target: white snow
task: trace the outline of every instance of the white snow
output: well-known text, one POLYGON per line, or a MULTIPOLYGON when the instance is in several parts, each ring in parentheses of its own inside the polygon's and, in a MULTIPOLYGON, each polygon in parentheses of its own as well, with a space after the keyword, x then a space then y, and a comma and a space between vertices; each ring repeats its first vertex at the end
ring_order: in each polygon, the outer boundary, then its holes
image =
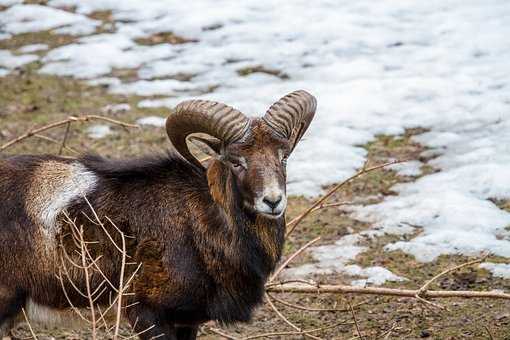
POLYGON ((419 176, 421 173, 421 167, 425 164, 421 162, 416 160, 411 160, 413 161, 408 161, 404 163, 398 163, 394 165, 393 164, 390 168, 396 171, 399 175, 408 176, 419 176))
POLYGON ((15 68, 34 61, 40 58, 36 55, 27 54, 25 55, 16 55, 12 54, 9 50, 0 50, 0 67, 3 67, 11 69, 15 68))
POLYGON ((26 45, 18 49, 19 52, 26 53, 30 53, 43 50, 47 50, 48 49, 48 45, 44 44, 29 44, 31 45, 26 45))
POLYGON ((101 109, 105 113, 113 113, 126 112, 130 110, 131 110, 131 106, 129 104, 125 103, 120 103, 122 104, 113 104, 107 105, 101 109))
POLYGON ((101 139, 111 134, 112 134, 112 130, 110 126, 108 125, 101 124, 97 124, 91 126, 86 129, 86 132, 89 137, 93 139, 101 139))
POLYGON ((10 6, 21 3, 24 1, 22 0, 0 0, 0 6, 10 6))
POLYGON ((482 268, 486 269, 491 272, 494 276, 503 278, 508 279, 510 279, 510 264, 485 262, 485 263, 480 264, 479 267, 482 268))
POLYGON ((177 95, 179 91, 183 91, 190 90, 196 88, 193 84, 172 79, 167 79, 163 80, 158 80, 150 81, 142 80, 131 83, 121 84, 112 87, 112 93, 131 94, 135 94, 141 96, 164 95, 177 95))
MULTIPOLYGON (((510 236, 505 228, 510 225, 510 216, 488 199, 510 199, 510 91, 510 5, 506 0, 353 1, 301 0, 275 3, 269 0, 249 0, 241 2, 202 0, 190 2, 171 1, 51 0, 48 6, 28 5, 2 0, 14 6, 0 13, 0 23, 6 35, 50 29, 85 35, 73 43, 50 50, 43 59, 40 72, 86 79, 92 84, 107 86, 113 92, 147 97, 139 103, 140 107, 171 107, 183 100, 196 97, 223 101, 253 115, 262 115, 269 105, 283 95, 297 89, 306 89, 318 97, 318 111, 309 131, 288 162, 289 194, 319 195, 322 186, 345 179, 364 163, 367 151, 361 146, 379 134, 399 134, 409 127, 424 127, 430 131, 415 139, 430 148, 425 154, 439 156, 428 162, 440 171, 394 188, 400 195, 387 198, 380 204, 354 209, 354 216, 373 223, 373 234, 420 232, 417 237, 387 245, 387 251, 399 249, 414 255, 421 261, 430 261, 442 254, 474 255, 486 251, 510 258, 510 236), (151 46, 140 45, 136 40, 162 32, 172 32, 198 41, 179 45, 164 43, 151 46), (85 16, 97 10, 111 10, 115 28, 111 33, 93 34, 93 30, 100 23, 85 16), (263 73, 240 76, 237 70, 259 65, 286 73, 290 80, 263 73), (136 69, 140 80, 126 82, 111 76, 115 68, 136 69), (190 81, 176 81, 176 75, 189 75, 190 81), (76 14, 56 8, 76 7, 76 14)), ((34 57, 16 56, 2 50, 0 66, 10 70, 34 57)), ((419 177, 422 164, 418 161, 395 167, 400 174, 419 177)), ((346 270, 348 263, 313 265, 316 270, 346 270)), ((164 126, 163 117, 146 117, 140 124, 164 126)))
MULTIPOLYGON (((19 4, 8 8, 0 13, 0 24, 6 32, 14 34, 42 31, 64 26, 81 27, 85 26, 90 29, 80 33, 87 34, 93 33, 98 22, 85 16, 45 6, 25 4, 23 5, 19 4)), ((71 34, 73 32, 65 32, 71 34)))
POLYGON ((156 127, 164 127, 166 122, 166 118, 162 117, 154 116, 149 116, 138 119, 136 122, 139 125, 151 126, 156 127))
POLYGON ((314 247, 310 249, 311 255, 316 262, 299 266, 294 268, 286 269, 282 275, 286 278, 306 277, 312 274, 325 274, 342 273, 351 276, 358 276, 364 278, 352 281, 353 285, 364 286, 368 284, 380 285, 387 281, 403 281, 405 279, 380 266, 376 266, 364 268, 357 265, 347 264, 354 260, 356 256, 367 249, 361 246, 356 245, 362 235, 358 234, 353 234, 345 236, 331 245, 326 245, 314 247))

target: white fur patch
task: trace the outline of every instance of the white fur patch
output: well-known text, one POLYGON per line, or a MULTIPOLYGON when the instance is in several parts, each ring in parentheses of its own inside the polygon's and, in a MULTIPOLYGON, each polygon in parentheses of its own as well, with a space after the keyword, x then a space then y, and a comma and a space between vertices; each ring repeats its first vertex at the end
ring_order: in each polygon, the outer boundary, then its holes
POLYGON ((70 174, 43 204, 40 211, 40 218, 44 225, 52 235, 58 228, 56 221, 60 213, 64 210, 77 198, 84 197, 96 187, 97 182, 97 178, 94 173, 89 171, 81 164, 77 162, 70 165, 70 174))
MULTIPOLYGON (((47 328, 55 327, 72 329, 85 328, 91 326, 76 313, 72 308, 58 309, 51 308, 37 303, 30 299, 28 299, 25 309, 29 322, 47 328)), ((103 316, 105 321, 109 324, 113 323, 115 320, 117 309, 115 305, 103 316)), ((88 320, 92 319, 90 311, 84 308, 79 310, 82 316, 88 320)), ((102 305, 101 311, 105 311, 107 307, 102 305)), ((96 308, 96 319, 99 315, 99 312, 96 308)), ((121 319, 124 323, 126 320, 123 315, 121 319)))
POLYGON ((39 304, 30 299, 29 299, 26 305, 26 313, 28 318, 31 323, 39 324, 47 328, 56 327, 77 328, 85 326, 85 322, 73 311, 69 309, 61 310, 50 308, 39 304))
POLYGON ((255 206, 256 210, 262 213, 269 214, 277 214, 272 217, 280 217, 284 213, 287 203, 286 193, 281 186, 280 186, 276 177, 272 177, 268 178, 264 178, 264 182, 263 191, 261 195, 255 199, 255 206), (277 197, 281 197, 281 200, 273 211, 264 201, 266 197, 273 200, 277 197))

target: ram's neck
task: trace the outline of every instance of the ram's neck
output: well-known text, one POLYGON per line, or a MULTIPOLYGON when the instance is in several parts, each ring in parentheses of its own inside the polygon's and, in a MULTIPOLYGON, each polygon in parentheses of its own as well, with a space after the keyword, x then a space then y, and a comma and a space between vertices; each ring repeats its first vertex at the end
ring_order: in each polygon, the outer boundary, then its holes
POLYGON ((238 191, 231 171, 220 162, 214 161, 209 167, 207 174, 210 192, 222 221, 217 221, 223 224, 224 232, 217 236, 228 242, 225 259, 235 266, 237 265, 241 268, 247 268, 253 264, 262 276, 267 276, 274 268, 280 257, 284 241, 284 235, 285 221, 284 217, 277 219, 271 219, 249 212, 244 208, 243 203, 238 191))

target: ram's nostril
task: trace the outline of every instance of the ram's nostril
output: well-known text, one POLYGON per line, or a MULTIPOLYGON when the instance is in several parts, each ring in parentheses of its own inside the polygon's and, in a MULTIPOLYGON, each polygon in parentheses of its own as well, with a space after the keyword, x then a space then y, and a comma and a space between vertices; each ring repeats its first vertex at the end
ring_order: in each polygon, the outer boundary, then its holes
POLYGON ((263 198, 263 202, 267 205, 272 209, 275 209, 281 201, 282 199, 282 195, 277 195, 279 196, 267 196, 263 198))

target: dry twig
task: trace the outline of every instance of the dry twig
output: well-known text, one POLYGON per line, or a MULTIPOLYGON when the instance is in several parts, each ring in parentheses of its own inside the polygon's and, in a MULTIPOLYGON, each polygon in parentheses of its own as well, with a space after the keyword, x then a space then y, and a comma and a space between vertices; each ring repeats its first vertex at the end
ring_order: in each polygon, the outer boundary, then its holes
POLYGON ((359 338, 363 340, 363 337, 361 332, 360 329, 357 319, 355 315, 354 309, 353 309, 352 305, 348 299, 347 301, 352 316, 356 329, 357 333, 359 337, 359 338))
POLYGON ((310 241, 303 246, 291 255, 287 260, 283 262, 280 266, 273 274, 270 278, 269 282, 275 281, 274 280, 286 267, 292 260, 298 256, 306 249, 314 243, 321 239, 318 237, 310 241))
POLYGON ((278 316, 281 319, 287 324, 297 331, 304 335, 313 339, 320 340, 320 338, 314 336, 309 334, 303 333, 303 330, 297 326, 285 317, 277 308, 272 302, 270 297, 267 293, 266 296, 266 300, 269 305, 278 316))
MULTIPOLYGON (((94 120, 98 120, 107 122, 113 124, 118 125, 124 128, 138 128, 138 125, 131 124, 120 121, 106 117, 95 115, 85 115, 81 116, 71 116, 63 120, 51 123, 38 128, 32 128, 23 134, 15 138, 0 146, 0 152, 23 140, 41 133, 48 130, 76 122, 88 122, 94 120)), ((66 130, 65 138, 62 144, 62 148, 65 147, 65 143, 67 139, 68 131, 66 130)))
MULTIPOLYGON (((347 309, 323 308, 315 308, 297 305, 278 298, 268 293, 268 294, 271 298, 273 300, 279 303, 288 307, 300 310, 315 312, 346 312, 350 310, 351 309, 347 309)), ((367 303, 367 300, 362 302, 354 305, 353 308, 356 308, 363 305, 367 303)))
POLYGON ((352 176, 340 183, 335 186, 328 192, 313 204, 304 212, 288 223, 287 224, 288 230, 285 237, 288 237, 292 233, 300 222, 307 216, 314 211, 320 209, 319 207, 324 203, 337 191, 341 188, 355 179, 367 173, 392 165, 405 162, 408 160, 396 160, 390 162, 370 167, 365 164, 362 169, 352 176))
POLYGON ((34 340, 38 340, 38 338, 35 333, 30 323, 24 308, 22 308, 22 313, 27 324, 31 335, 34 340))
POLYGON ((121 254, 121 264, 119 282, 118 288, 109 280, 100 267, 98 262, 102 255, 94 257, 89 249, 89 245, 99 243, 95 241, 89 241, 85 239, 83 226, 77 226, 75 221, 66 213, 64 213, 65 221, 70 228, 70 233, 75 246, 77 250, 74 251, 81 261, 81 263, 77 263, 68 253, 61 241, 62 267, 59 277, 64 293, 71 308, 80 318, 90 325, 92 334, 91 338, 97 338, 97 331, 102 328, 113 339, 130 339, 142 333, 128 337, 124 337, 119 335, 122 311, 131 306, 136 305, 123 306, 124 302, 123 297, 132 294, 126 292, 136 275, 142 264, 127 262, 128 257, 126 243, 127 236, 117 227, 111 219, 105 217, 109 223, 119 235, 122 245, 118 245, 87 199, 85 198, 96 220, 92 220, 96 225, 100 225, 107 236, 105 239, 110 241, 121 254), (89 315, 85 316, 80 310, 73 305, 65 286, 63 273, 67 280, 75 291, 89 301, 89 315), (86 292, 81 291, 71 278, 67 269, 69 263, 73 268, 71 269, 82 271, 85 278, 86 292), (114 292, 114 298, 110 297, 110 303, 103 310, 97 302, 107 291, 114 292), (114 325, 109 325, 106 316, 110 311, 116 309, 114 325), (91 280, 92 275, 98 274, 103 279, 96 286, 92 287, 91 280), (136 264, 139 266, 126 278, 126 266, 136 264))

